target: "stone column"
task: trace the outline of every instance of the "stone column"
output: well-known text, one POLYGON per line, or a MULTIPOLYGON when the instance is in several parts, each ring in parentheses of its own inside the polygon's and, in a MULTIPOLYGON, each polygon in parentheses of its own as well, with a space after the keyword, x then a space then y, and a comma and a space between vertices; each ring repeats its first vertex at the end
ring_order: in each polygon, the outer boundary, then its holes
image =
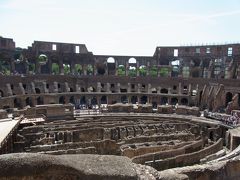
POLYGON ((136 70, 137 74, 135 75, 139 76, 140 75, 139 70, 139 62, 137 60, 136 65, 136 70))
POLYGON ((128 83, 127 93, 128 91, 128 93, 131 92, 131 83, 128 83))
POLYGON ((151 90, 151 84, 149 82, 148 86, 147 93, 152 93, 151 90))
POLYGON ((120 87, 121 87, 120 83, 117 83, 117 88, 116 89, 117 93, 120 93, 120 87))
POLYGON ((188 95, 191 95, 192 91, 192 86, 193 85, 189 84, 188 93, 188 95))
POLYGON ((83 66, 82 64, 83 70, 83 75, 86 76, 87 74, 87 65, 85 63, 83 66))
POLYGON ((182 86, 181 82, 179 82, 178 93, 180 96, 182 93, 182 86))
POLYGON ((115 74, 117 77, 118 74, 118 70, 117 72, 118 66, 118 62, 119 61, 115 60, 115 74))
POLYGON ((101 92, 101 83, 99 82, 97 82, 97 92, 101 92))
POLYGON ((128 62, 126 62, 125 67, 125 75, 128 76, 129 72, 129 66, 128 62))
POLYGON ((147 76, 151 75, 150 74, 150 62, 147 62, 147 68, 146 66, 147 72, 147 76))
POLYGON ((63 61, 61 60, 60 59, 59 66, 60 70, 60 74, 63 75, 64 73, 63 61))
POLYGON ((48 59, 48 63, 47 61, 48 65, 49 74, 52 74, 52 61, 49 57, 48 59))
POLYGON ((137 92, 140 93, 141 93, 141 84, 138 83, 137 92))
POLYGON ((111 87, 110 83, 107 83, 106 86, 106 90, 109 94, 111 92, 110 87, 111 87))
POLYGON ((107 63, 106 61, 105 68, 105 75, 109 76, 107 75, 109 75, 107 63))

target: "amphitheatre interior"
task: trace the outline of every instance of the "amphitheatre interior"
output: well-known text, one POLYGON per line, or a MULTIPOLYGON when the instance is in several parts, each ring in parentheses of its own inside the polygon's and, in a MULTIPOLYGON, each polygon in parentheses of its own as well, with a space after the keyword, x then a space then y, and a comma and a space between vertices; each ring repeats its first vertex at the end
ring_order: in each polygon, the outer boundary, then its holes
POLYGON ((36 41, 26 49, 16 47, 13 39, 0 37, 0 157, 0 179, 172 179, 240 179, 240 173, 240 109, 240 65, 240 44, 164 47, 156 47, 153 56, 129 56, 95 55, 83 44, 36 41))

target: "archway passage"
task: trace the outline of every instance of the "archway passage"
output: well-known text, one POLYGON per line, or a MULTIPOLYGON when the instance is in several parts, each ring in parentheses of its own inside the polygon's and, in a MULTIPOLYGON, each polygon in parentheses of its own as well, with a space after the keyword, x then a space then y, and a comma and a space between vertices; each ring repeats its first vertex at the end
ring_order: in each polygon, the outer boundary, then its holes
POLYGON ((94 96, 91 100, 91 105, 94 106, 98 104, 97 102, 97 98, 95 97, 94 96))
POLYGON ((81 75, 83 71, 82 65, 80 64, 75 64, 74 69, 75 74, 77 75, 81 75))
POLYGON ((41 92, 39 88, 35 88, 35 90, 36 94, 40 94, 41 92))
POLYGON ((98 63, 97 66, 97 74, 100 75, 104 75, 106 71, 105 68, 106 70, 106 65, 101 63, 102 64, 98 63))
POLYGON ((146 76, 147 74, 147 69, 145 65, 141 65, 139 68, 139 75, 142 76, 146 76))
POLYGON ((86 97, 84 96, 82 96, 80 100, 80 105, 85 105, 86 103, 86 97))
POLYGON ((146 96, 142 96, 140 100, 141 102, 139 103, 143 104, 146 104, 148 100, 148 97, 146 96))
POLYGON ((233 96, 231 92, 227 92, 226 95, 226 102, 225 100, 226 104, 227 107, 228 103, 232 101, 232 98, 233 96))
POLYGON ((21 108, 21 106, 20 99, 15 98, 14 101, 14 108, 21 108))
POLYGON ((0 97, 4 97, 4 94, 2 90, 0 90, 0 97))

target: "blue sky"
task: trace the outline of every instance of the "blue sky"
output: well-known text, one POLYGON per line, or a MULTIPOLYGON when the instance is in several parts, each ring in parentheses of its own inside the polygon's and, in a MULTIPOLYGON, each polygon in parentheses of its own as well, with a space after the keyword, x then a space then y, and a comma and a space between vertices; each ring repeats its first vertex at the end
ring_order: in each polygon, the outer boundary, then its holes
POLYGON ((9 37, 14 39, 18 47, 27 47, 35 40, 53 41, 86 44, 88 49, 96 54, 135 55, 153 55, 156 46, 173 45, 223 43, 228 42, 230 43, 240 41, 240 0, 155 0, 50 0, 0 0, 0 35, 4 37, 9 37))

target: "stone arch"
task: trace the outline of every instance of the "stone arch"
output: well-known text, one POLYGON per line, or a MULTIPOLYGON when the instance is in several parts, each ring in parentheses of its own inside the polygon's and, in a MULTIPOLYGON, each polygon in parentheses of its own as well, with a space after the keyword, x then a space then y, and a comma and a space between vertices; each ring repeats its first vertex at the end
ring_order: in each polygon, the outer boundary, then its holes
POLYGON ((172 97, 174 98, 171 98, 171 105, 176 105, 178 103, 178 99, 176 97, 172 97))
POLYGON ((130 64, 136 64, 137 63, 136 58, 132 57, 128 60, 129 65, 130 64))
POLYGON ((115 70, 116 72, 116 62, 114 58, 113 57, 109 57, 108 59, 107 57, 107 62, 108 74, 111 75, 115 75, 116 74, 115 70))
POLYGON ((59 64, 55 63, 52 63, 51 67, 52 73, 53 74, 60 74, 60 68, 59 64))
POLYGON ((152 103, 152 107, 155 109, 157 109, 158 104, 156 103, 158 102, 154 101, 152 103))
POLYGON ((77 75, 82 75, 83 71, 83 68, 81 64, 75 64, 74 69, 74 73, 77 75))
POLYGON ((231 92, 227 92, 225 98, 225 105, 227 106, 229 102, 233 101, 232 100, 233 94, 231 92))
POLYGON ((74 104, 75 104, 75 100, 74 96, 71 96, 69 99, 69 103, 74 104))
POLYGON ((146 104, 148 100, 148 97, 146 96, 142 96, 140 99, 140 103, 142 104, 146 104))
POLYGON ((139 68, 139 75, 142 76, 146 76, 147 74, 147 67, 145 65, 141 65, 139 68))
POLYGON ((91 99, 91 105, 97 105, 98 104, 97 99, 95 96, 91 99))
POLYGON ((86 97, 84 96, 83 95, 80 99, 80 103, 81 105, 86 104, 86 97))
POLYGON ((164 88, 163 87, 160 91, 160 93, 164 94, 168 94, 168 89, 164 88))
POLYGON ((71 65, 67 63, 64 63, 63 66, 64 74, 66 75, 71 73, 71 65))
POLYGON ((108 63, 115 63, 115 59, 112 57, 108 57, 107 62, 108 63))
POLYGON ((161 97, 160 102, 161 105, 164 105, 168 103, 168 98, 166 97, 161 97))
POLYGON ((182 98, 181 101, 181 105, 188 105, 188 99, 186 98, 182 98))
POLYGON ((103 64, 98 63, 97 66, 97 74, 100 75, 104 75, 106 72, 106 66, 107 65, 103 64))
POLYGON ((87 75, 93 75, 94 70, 93 65, 89 64, 87 66, 87 75))
POLYGON ((65 104, 66 103, 65 98, 64 96, 60 96, 59 99, 59 104, 65 104))
POLYGON ((138 100, 137 96, 132 96, 131 99, 131 103, 133 104, 137 104, 138 100))
POLYGON ((37 105, 43 105, 44 104, 44 100, 43 97, 39 96, 38 98, 37 96, 37 105))
POLYGON ((128 103, 128 100, 126 95, 122 96, 121 97, 121 103, 125 104, 128 103))
POLYGON ((105 96, 102 96, 100 102, 101 100, 101 104, 107 104, 107 96, 103 95, 105 96))
POLYGON ((41 92, 40 88, 35 88, 36 95, 37 94, 41 94, 41 92))
POLYGON ((47 55, 43 54, 40 54, 38 58, 38 62, 40 70, 41 73, 44 74, 48 74, 49 72, 48 62, 48 58, 47 55))
POLYGON ((28 97, 25 99, 26 105, 27 106, 28 106, 32 107, 33 105, 32 98, 28 97))
MULTIPOLYGON (((10 67, 10 62, 4 60, 2 61, 1 59, 0 64, 0 72, 5 75, 10 75, 11 74, 10 67)), ((13 73, 15 73, 14 71, 13 73)))
POLYGON ((158 69, 156 65, 153 65, 150 69, 150 73, 149 71, 150 76, 157 77, 158 75, 158 69))
POLYGON ((126 72, 126 68, 125 65, 119 65, 117 69, 117 74, 120 76, 125 76, 126 72))
POLYGON ((16 98, 14 98, 14 108, 21 108, 21 106, 20 99, 16 98))

